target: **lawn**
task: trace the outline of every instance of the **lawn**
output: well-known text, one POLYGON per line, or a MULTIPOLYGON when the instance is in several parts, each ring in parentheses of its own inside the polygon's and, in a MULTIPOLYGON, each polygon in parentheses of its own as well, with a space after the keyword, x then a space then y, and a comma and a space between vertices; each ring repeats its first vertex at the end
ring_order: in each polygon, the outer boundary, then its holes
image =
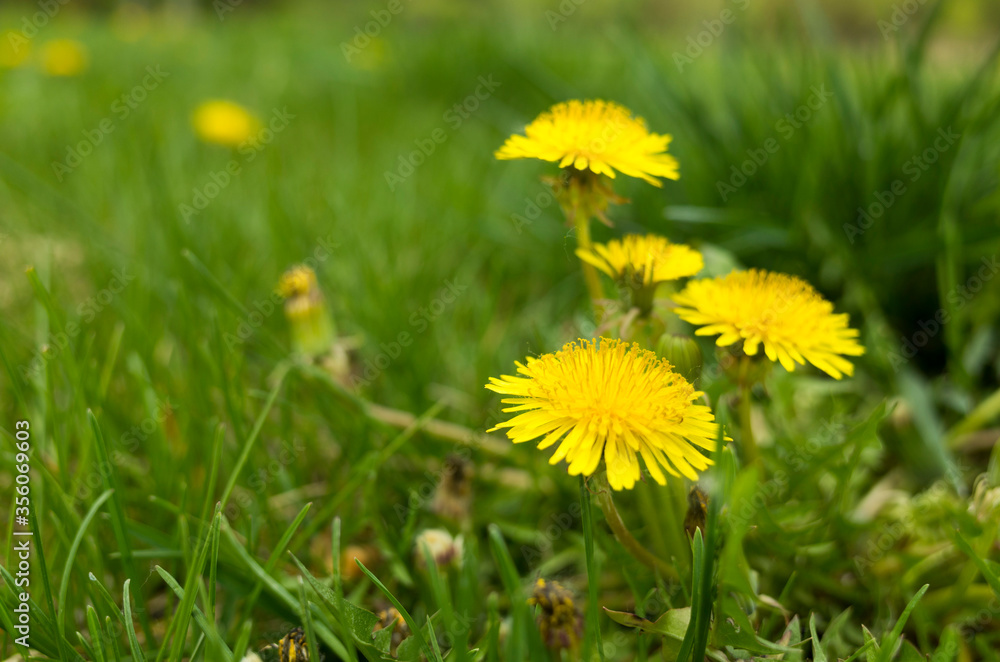
MULTIPOLYGON (((918 3, 902 20, 888 4, 763 8, 746 1, 668 9, 642 3, 409 4, 259 6, 221 0, 198 9, 87 9, 70 4, 35 19, 40 4, 15 5, 1 10, 0 107, 0 432, 0 498, 9 512, 2 527, 1 657, 62 660, 229 660, 282 658, 272 646, 297 627, 309 659, 514 660, 866 659, 870 662, 997 660, 1000 641, 1000 325, 1000 139, 995 10, 964 3, 918 3), (606 303, 594 307, 576 250, 582 240, 544 178, 559 174, 556 163, 494 158, 503 143, 553 104, 572 99, 614 100, 645 119, 651 132, 670 134, 681 177, 658 186, 618 173, 606 224, 591 222, 594 242, 654 232, 703 254, 702 279, 756 267, 807 280, 859 334, 853 374, 837 380, 812 364, 791 370, 758 357, 754 378, 732 370, 734 354, 697 335, 704 366, 690 375, 725 436, 697 481, 669 476, 661 486, 648 464, 635 488, 610 492, 603 466, 584 482, 531 443, 513 445, 497 424, 515 416, 485 384, 573 340, 626 334, 606 303), (251 118, 250 138, 228 147, 198 136, 196 108, 211 99, 231 100, 251 118), (288 269, 305 263, 316 275, 307 323, 290 310, 288 269), (7 62, 10 34, 27 34, 26 61, 7 62), (72 39, 67 57, 51 48, 72 39)), ((693 337, 695 328, 666 309, 667 285, 657 308, 670 332, 693 337)), ((680 366, 682 353, 645 336, 646 345, 680 366)), ((602 298, 621 294, 599 273, 602 298)))

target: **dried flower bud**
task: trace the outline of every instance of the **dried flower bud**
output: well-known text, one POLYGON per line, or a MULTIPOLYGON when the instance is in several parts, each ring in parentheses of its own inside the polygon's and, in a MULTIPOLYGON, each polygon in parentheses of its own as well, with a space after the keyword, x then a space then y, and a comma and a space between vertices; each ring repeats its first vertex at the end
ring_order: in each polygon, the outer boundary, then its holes
POLYGON ((537 621, 542 639, 546 646, 556 652, 564 649, 575 650, 580 644, 583 634, 583 620, 581 611, 574 603, 572 593, 557 582, 540 579, 536 583, 532 596, 527 603, 542 608, 537 621))

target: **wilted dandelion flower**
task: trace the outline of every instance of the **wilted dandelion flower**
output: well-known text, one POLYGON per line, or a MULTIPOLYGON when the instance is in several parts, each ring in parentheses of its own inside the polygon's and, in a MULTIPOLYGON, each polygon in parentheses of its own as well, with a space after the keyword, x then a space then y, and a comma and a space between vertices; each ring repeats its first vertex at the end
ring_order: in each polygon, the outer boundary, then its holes
POLYGON ((278 293, 285 298, 285 314, 291 328, 293 346, 301 353, 314 356, 329 351, 334 339, 334 330, 313 270, 305 265, 297 265, 284 273, 278 284, 278 293))
POLYGON ((89 57, 84 45, 76 40, 66 39, 57 39, 46 42, 41 48, 41 63, 44 71, 48 74, 54 76, 74 76, 83 72, 89 64, 89 57))
POLYGON ((0 34, 0 68, 15 68, 20 66, 26 62, 31 50, 30 45, 30 41, 20 33, 12 30, 8 30, 0 34))
POLYGON ((195 110, 192 117, 192 123, 198 137, 205 142, 234 147, 254 138, 260 126, 260 122, 250 111, 233 101, 216 99, 203 102, 195 110))
POLYGON ((586 340, 566 344, 560 351, 517 363, 519 376, 492 378, 486 388, 504 395, 505 412, 523 412, 490 430, 508 428, 507 435, 515 444, 542 438, 537 447, 543 450, 562 440, 549 464, 567 460, 570 475, 593 475, 603 456, 609 483, 614 490, 631 489, 640 477, 640 456, 652 477, 660 484, 667 483, 663 470, 672 475, 697 479, 697 472, 706 469, 712 462, 697 449, 714 450, 718 429, 709 407, 693 403, 703 395, 654 353, 618 340, 602 339, 598 342, 586 340))
POLYGON ((580 171, 588 170, 596 174, 615 178, 617 172, 633 177, 641 178, 654 185, 661 186, 660 178, 679 179, 678 163, 674 157, 665 152, 672 136, 650 133, 643 118, 633 117, 631 111, 616 103, 599 100, 570 100, 556 105, 539 116, 525 128, 525 135, 512 135, 494 155, 499 159, 534 158, 557 163, 563 168, 571 166, 580 171))
POLYGON ((725 347, 742 341, 744 354, 751 356, 756 355, 761 344, 768 359, 779 362, 789 371, 794 370, 796 364, 810 363, 835 378, 853 374, 853 365, 842 356, 860 356, 865 350, 857 341, 859 331, 848 327, 848 314, 835 314, 831 303, 822 298, 810 284, 794 276, 758 270, 734 271, 725 277, 692 281, 673 299, 678 305, 676 312, 682 319, 699 326, 696 335, 720 335, 715 344, 725 347))
POLYGON ((579 646, 583 635, 583 620, 581 611, 574 602, 572 593, 557 582, 553 581, 548 582, 540 578, 535 585, 532 595, 528 600, 529 605, 541 607, 541 612, 537 619, 543 643, 549 648, 557 651, 565 649, 574 650, 579 646))

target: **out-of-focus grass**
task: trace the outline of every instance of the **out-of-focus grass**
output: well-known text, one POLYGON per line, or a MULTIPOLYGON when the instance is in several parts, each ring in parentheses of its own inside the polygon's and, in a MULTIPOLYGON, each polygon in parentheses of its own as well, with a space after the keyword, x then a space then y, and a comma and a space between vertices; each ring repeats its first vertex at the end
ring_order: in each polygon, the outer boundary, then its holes
MULTIPOLYGON (((482 430, 496 413, 481 384, 519 359, 591 332, 570 236, 553 204, 536 210, 543 164, 494 162, 492 150, 554 100, 614 98, 673 136, 683 178, 660 189, 620 178, 615 188, 634 202, 611 212, 617 227, 598 236, 645 229, 701 246, 715 272, 740 263, 804 275, 851 316, 869 350, 852 382, 774 376, 760 422, 767 430, 769 479, 744 471, 721 492, 730 520, 748 502, 751 513, 699 557, 702 569, 720 545, 719 580, 739 593, 747 566, 756 592, 771 596, 803 621, 815 612, 830 655, 847 657, 865 643, 859 625, 887 637, 901 610, 925 582, 932 586, 909 620, 907 632, 929 653, 977 612, 989 589, 943 523, 960 522, 973 559, 988 556, 995 533, 963 511, 971 478, 986 470, 985 456, 963 449, 996 412, 965 418, 998 385, 996 272, 972 281, 998 251, 998 87, 991 53, 941 64, 930 58, 921 31, 934 12, 923 7, 894 41, 856 54, 827 42, 821 17, 806 13, 806 37, 764 43, 750 14, 740 15, 691 62, 678 62, 687 34, 664 36, 632 19, 594 21, 586 3, 552 30, 543 10, 526 23, 488 5, 462 12, 408 6, 349 62, 341 48, 370 17, 309 10, 260 14, 250 9, 156 23, 141 41, 125 42, 104 24, 68 14, 33 41, 70 35, 87 45, 92 65, 81 77, 43 77, 34 65, 0 73, 0 227, 4 421, 27 418, 34 429, 36 510, 50 568, 60 568, 97 495, 119 483, 105 517, 89 523, 65 583, 70 607, 58 606, 70 647, 85 604, 114 619, 128 578, 140 641, 150 659, 165 634, 164 615, 192 589, 212 616, 201 647, 220 656, 239 640, 261 645, 282 621, 301 625, 308 600, 318 604, 315 636, 334 652, 351 639, 339 596, 298 595, 287 558, 270 557, 282 538, 317 578, 330 576, 330 502, 344 521, 339 540, 375 544, 382 551, 375 573, 424 625, 430 614, 471 617, 473 642, 485 647, 500 630, 496 614, 513 614, 510 647, 540 655, 527 610, 512 604, 511 582, 560 573, 578 587, 585 560, 577 521, 540 547, 539 536, 571 508, 578 486, 526 447, 499 458, 477 449, 476 509, 466 532, 467 564, 442 594, 414 569, 413 535, 437 519, 410 499, 430 489, 450 444, 418 432, 407 438, 368 419, 330 385, 294 370, 280 388, 268 379, 287 355, 287 329, 270 294, 282 270, 317 255, 317 271, 341 333, 358 336, 363 396, 420 414, 445 400, 445 418, 482 430), (211 96, 235 99, 282 128, 257 152, 201 145, 188 126, 195 104, 211 96), (950 492, 932 492, 933 508, 919 507, 889 552, 873 555, 868 544, 893 528, 871 505, 896 489, 919 493, 952 467, 950 492), (867 229, 860 226, 858 208, 870 209, 898 179, 905 189, 867 229), (97 143, 70 173, 54 171, 81 142, 97 143), (943 133, 956 137, 926 167, 911 168, 943 133), (201 566, 218 575, 218 600, 188 573, 201 566), (100 475, 99 429, 115 459, 113 477, 100 475), (221 523, 208 517, 230 480, 236 483, 221 523), (120 99, 146 79, 145 98, 125 113, 120 99), (920 566, 922 555, 943 550, 956 567, 920 566), (184 214, 200 194, 212 199, 198 214, 184 214), (940 309, 951 321, 930 331, 940 309), (232 473, 246 448, 246 469, 232 473)), ((601 605, 630 610, 657 583, 626 560, 608 533, 599 529, 598 562, 607 570, 601 605)), ((354 568, 333 590, 372 610, 381 596, 354 568)), ((759 604, 752 620, 761 637, 778 641, 786 620, 759 604)), ((635 525, 655 511, 642 484, 623 508, 635 525)), ((719 600, 720 617, 744 608, 743 597, 719 600)), ((660 608, 691 603, 661 586, 660 608)), ((621 652, 657 645, 629 634, 621 652)), ((705 382, 714 401, 724 384, 705 382)))

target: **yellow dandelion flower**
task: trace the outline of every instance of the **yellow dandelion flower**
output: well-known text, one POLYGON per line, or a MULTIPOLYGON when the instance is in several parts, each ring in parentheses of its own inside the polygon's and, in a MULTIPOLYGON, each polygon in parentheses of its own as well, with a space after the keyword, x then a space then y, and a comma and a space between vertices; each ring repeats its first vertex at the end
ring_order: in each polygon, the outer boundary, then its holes
POLYGON ((646 235, 627 235, 621 240, 612 240, 604 244, 593 244, 588 248, 577 248, 576 253, 581 260, 594 266, 615 280, 625 279, 645 286, 649 286, 694 275, 703 268, 704 262, 701 253, 684 244, 675 244, 660 236, 650 234, 646 235))
POLYGON ((44 71, 48 74, 54 76, 75 76, 85 71, 89 63, 89 57, 85 46, 76 40, 66 39, 57 39, 46 42, 43 46, 41 52, 41 61, 44 71))
POLYGON ((11 30, 8 30, 0 34, 0 68, 17 68, 26 62, 31 51, 30 42, 22 33, 11 30))
POLYGON ((586 340, 566 344, 560 351, 516 363, 519 376, 492 377, 486 388, 507 396, 505 412, 523 412, 492 429, 508 428, 507 435, 516 444, 543 437, 537 448, 545 449, 562 440, 549 464, 567 460, 570 475, 593 475, 603 457, 612 489, 631 489, 640 477, 640 456, 653 479, 664 485, 667 480, 661 468, 671 475, 697 479, 697 472, 706 469, 712 462, 697 449, 714 450, 718 429, 709 407, 693 403, 702 395, 664 360, 634 344, 604 338, 597 342, 586 340))
POLYGON ((494 155, 499 159, 534 158, 557 163, 563 168, 571 166, 580 171, 587 170, 615 179, 616 171, 631 177, 641 178, 656 186, 661 186, 660 177, 676 180, 679 176, 678 163, 674 157, 665 153, 672 136, 650 133, 643 119, 632 115, 631 111, 616 103, 599 100, 571 100, 554 106, 526 126, 524 135, 512 135, 494 155))
POLYGON ((260 127, 260 122, 252 113, 242 106, 232 101, 215 99, 203 102, 196 109, 192 117, 192 123, 199 138, 205 142, 234 147, 254 138, 260 127))
POLYGON ((745 354, 755 356, 761 344, 768 359, 779 362, 789 371, 794 370, 796 364, 810 363, 835 378, 853 374, 853 365, 841 355, 858 356, 865 352, 857 340, 860 332, 848 327, 848 314, 835 314, 831 303, 822 298, 810 284, 797 277, 755 269, 747 271, 735 271, 724 277, 692 281, 673 299, 678 305, 676 312, 682 319, 699 326, 696 335, 720 335, 715 344, 725 347, 742 341, 745 354))

